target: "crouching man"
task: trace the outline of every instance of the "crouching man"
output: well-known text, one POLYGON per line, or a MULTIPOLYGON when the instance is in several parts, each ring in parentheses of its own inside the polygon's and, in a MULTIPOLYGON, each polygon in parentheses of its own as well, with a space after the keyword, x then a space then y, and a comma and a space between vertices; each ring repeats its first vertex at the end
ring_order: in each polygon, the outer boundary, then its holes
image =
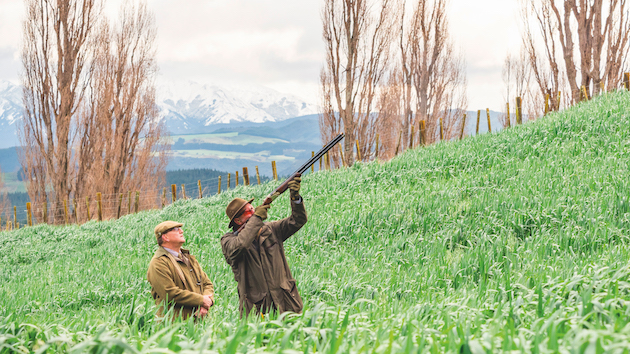
POLYGON ((284 252, 284 241, 298 231, 307 221, 307 217, 302 197, 299 194, 301 178, 296 176, 289 184, 292 214, 288 217, 278 221, 264 223, 270 205, 262 205, 255 208, 250 204, 254 199, 247 201, 237 197, 229 203, 226 210, 233 231, 225 234, 221 239, 222 251, 227 262, 232 268, 237 285, 239 297, 239 308, 241 315, 249 315, 253 309, 258 313, 266 313, 270 311, 281 313, 288 311, 300 313, 304 307, 296 286, 296 281, 292 276, 284 252))
POLYGON ((166 221, 157 225, 154 230, 157 242, 159 247, 150 262, 147 274, 147 278, 152 287, 151 293, 158 308, 158 316, 162 317, 168 309, 173 308, 173 318, 180 316, 185 320, 193 315, 197 318, 201 318, 207 315, 209 309, 214 303, 214 296, 213 285, 195 258, 189 252, 181 247, 185 242, 182 226, 183 224, 172 221, 166 221))

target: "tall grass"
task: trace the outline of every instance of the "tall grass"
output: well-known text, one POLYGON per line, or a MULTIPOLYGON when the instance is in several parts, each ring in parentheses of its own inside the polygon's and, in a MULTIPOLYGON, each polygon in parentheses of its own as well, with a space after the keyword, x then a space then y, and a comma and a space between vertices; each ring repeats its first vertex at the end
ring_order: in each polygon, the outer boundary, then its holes
MULTIPOLYGON (((557 352, 625 353, 630 346, 630 266, 630 114, 630 94, 619 91, 505 132, 441 144, 408 152, 387 163, 356 164, 352 168, 304 176, 302 186, 310 222, 286 243, 287 256, 305 304, 304 314, 239 320, 235 280, 220 251, 219 238, 228 228, 223 209, 233 197, 256 197, 259 203, 275 184, 241 188, 200 200, 180 201, 160 211, 143 212, 114 221, 62 227, 42 225, 0 234, 0 352, 221 352, 311 352, 344 353, 451 352, 470 353, 514 351, 530 353, 557 352), (152 232, 154 225, 166 219, 183 221, 187 243, 214 283, 218 299, 208 319, 200 322, 156 322, 145 269, 156 247, 152 232)), ((287 195, 273 203, 269 219, 279 219, 289 214, 287 195)))

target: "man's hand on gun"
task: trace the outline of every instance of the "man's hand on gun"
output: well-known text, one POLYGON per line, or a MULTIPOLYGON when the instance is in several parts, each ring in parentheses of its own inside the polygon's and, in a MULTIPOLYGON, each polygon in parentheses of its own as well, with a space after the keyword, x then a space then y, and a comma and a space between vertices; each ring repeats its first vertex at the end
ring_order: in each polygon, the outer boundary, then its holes
POLYGON ((301 178, 300 176, 296 176, 288 183, 288 187, 290 190, 290 194, 291 200, 295 201, 300 199, 300 195, 299 193, 301 182, 301 178))

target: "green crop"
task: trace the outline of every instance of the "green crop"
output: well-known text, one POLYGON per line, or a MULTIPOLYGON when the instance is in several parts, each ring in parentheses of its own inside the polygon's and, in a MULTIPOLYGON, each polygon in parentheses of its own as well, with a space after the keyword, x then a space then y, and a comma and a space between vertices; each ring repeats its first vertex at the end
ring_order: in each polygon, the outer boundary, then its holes
MULTIPOLYGON (((224 208, 233 197, 256 197, 258 204, 278 183, 240 188, 199 200, 180 201, 161 210, 143 212, 116 220, 65 227, 41 225, 0 234, 0 352, 112 352, 165 353, 170 351, 232 353, 256 352, 393 353, 428 352, 474 353, 511 351, 529 353, 627 353, 630 346, 630 119, 630 94, 618 91, 498 134, 490 134, 413 150, 385 163, 356 164, 350 168, 303 176, 303 194, 310 219, 304 228, 286 242, 287 257, 305 303, 304 314, 239 320, 235 280, 220 251, 219 238, 228 230, 224 208), (183 222, 188 245, 216 286, 217 303, 203 322, 157 322, 145 270, 156 246, 151 232, 155 224, 169 219, 183 222)), ((288 196, 282 195, 269 211, 271 221, 289 215, 288 196)))

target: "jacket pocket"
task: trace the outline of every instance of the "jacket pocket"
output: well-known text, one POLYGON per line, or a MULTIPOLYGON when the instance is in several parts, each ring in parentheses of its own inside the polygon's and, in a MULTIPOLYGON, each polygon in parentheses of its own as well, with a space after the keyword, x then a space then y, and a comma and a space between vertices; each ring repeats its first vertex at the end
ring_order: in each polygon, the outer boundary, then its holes
POLYGON ((300 313, 303 308, 303 304, 296 285, 295 280, 288 280, 283 282, 282 286, 284 297, 283 311, 291 311, 296 313, 300 313))

